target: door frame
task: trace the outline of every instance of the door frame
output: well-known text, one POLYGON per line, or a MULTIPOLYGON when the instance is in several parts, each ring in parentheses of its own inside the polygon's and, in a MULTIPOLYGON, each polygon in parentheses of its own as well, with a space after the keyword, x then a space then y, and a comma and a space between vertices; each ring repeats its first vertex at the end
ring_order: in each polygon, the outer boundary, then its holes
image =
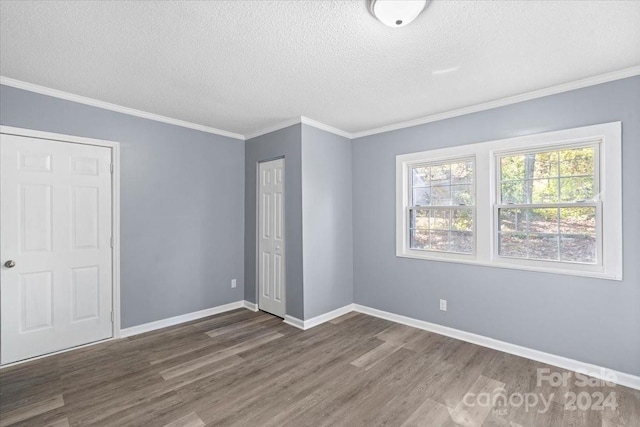
POLYGON ((285 255, 284 260, 285 276, 284 291, 285 315, 286 317, 287 292, 287 277, 286 273, 287 257, 288 252, 286 242, 287 237, 286 226, 287 221, 286 220, 286 200, 287 196, 286 191, 286 181, 287 177, 286 166, 286 156, 282 155, 261 160, 256 162, 256 194, 255 217, 256 224, 255 233, 255 261, 255 307, 256 311, 260 310, 259 303, 260 281, 259 282, 260 268, 260 253, 259 255, 260 234, 260 164, 282 159, 284 162, 285 178, 283 182, 284 191, 283 204, 283 212, 284 224, 283 231, 285 243, 285 255))
POLYGON ((112 331, 112 337, 102 340, 58 351, 8 364, 2 365, 2 368, 7 367, 78 348, 120 338, 121 334, 120 275, 120 143, 113 141, 74 136, 0 125, 0 134, 4 134, 49 140, 58 142, 105 147, 111 149, 113 169, 111 176, 112 198, 112 235, 113 239, 112 246, 112 310, 113 314, 112 331))

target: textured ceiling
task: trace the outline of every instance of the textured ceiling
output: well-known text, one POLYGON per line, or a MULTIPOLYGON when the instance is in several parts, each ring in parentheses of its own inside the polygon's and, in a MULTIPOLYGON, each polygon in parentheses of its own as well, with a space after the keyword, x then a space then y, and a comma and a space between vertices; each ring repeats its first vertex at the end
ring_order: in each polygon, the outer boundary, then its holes
POLYGON ((2 1, 0 7, 0 75, 144 111, 243 134, 302 115, 352 133, 640 65, 640 2, 586 1, 535 1, 459 2, 435 0, 406 28, 388 28, 368 14, 368 1, 352 1, 54 2, 2 1))

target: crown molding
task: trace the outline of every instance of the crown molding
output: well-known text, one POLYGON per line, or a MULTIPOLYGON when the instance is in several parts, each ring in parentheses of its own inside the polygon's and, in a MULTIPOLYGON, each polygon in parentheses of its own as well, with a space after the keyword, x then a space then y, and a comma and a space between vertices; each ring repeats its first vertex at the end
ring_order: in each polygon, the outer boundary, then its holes
POLYGON ((156 121, 209 133, 241 140, 245 140, 244 135, 223 130, 163 116, 94 99, 26 82, 2 76, 0 76, 0 84, 66 100, 121 113, 156 121))
POLYGON ((261 129, 245 135, 245 139, 248 140, 298 124, 304 124, 345 138, 352 139, 352 134, 342 130, 314 120, 305 116, 298 116, 261 129))
POLYGON ((353 134, 331 126, 325 124, 314 120, 304 116, 301 116, 300 118, 301 123, 308 125, 327 132, 350 139, 353 139, 353 134))
POLYGON ((491 109, 538 98, 608 82, 621 79, 640 75, 640 66, 633 67, 587 78, 513 96, 444 112, 431 115, 411 120, 371 129, 357 132, 351 134, 351 138, 354 139, 372 135, 415 126, 491 109))
POLYGON ((251 133, 245 134, 245 140, 249 140, 263 135, 301 123, 301 117, 294 117, 296 118, 289 119, 260 129, 251 133))
POLYGON ((640 66, 636 66, 571 82, 492 101, 430 115, 415 119, 352 133, 339 129, 304 116, 295 117, 244 135, 146 112, 101 101, 5 77, 0 75, 0 84, 75 102, 139 117, 240 140, 247 140, 291 126, 302 123, 333 134, 350 139, 354 139, 420 125, 495 108, 573 90, 621 79, 640 75, 640 66))

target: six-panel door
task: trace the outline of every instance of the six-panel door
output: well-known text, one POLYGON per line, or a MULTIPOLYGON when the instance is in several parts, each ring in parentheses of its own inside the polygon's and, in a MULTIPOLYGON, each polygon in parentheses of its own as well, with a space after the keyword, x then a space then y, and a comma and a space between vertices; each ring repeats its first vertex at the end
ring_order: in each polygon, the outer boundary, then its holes
POLYGON ((4 364, 112 337, 112 254, 111 247, 112 219, 111 148, 1 134, 1 199, 0 226, 2 235, 1 298, 1 363, 4 364), (9 260, 15 261, 15 266, 11 268, 4 265, 9 260))
POLYGON ((260 309, 283 318, 285 314, 285 250, 284 227, 285 222, 284 211, 284 158, 259 164, 259 185, 258 234, 259 238, 258 273, 259 290, 258 305, 260 309))

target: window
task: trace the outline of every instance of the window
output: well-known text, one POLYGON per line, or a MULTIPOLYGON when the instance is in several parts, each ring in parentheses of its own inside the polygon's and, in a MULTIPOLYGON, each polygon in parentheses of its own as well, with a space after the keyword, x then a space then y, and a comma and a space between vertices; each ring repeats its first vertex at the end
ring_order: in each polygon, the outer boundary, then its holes
POLYGON ((598 160, 598 144, 586 146, 502 155, 497 158, 499 202, 496 206, 498 255, 507 257, 593 264, 598 264, 599 252, 596 225, 599 221, 600 203, 597 199, 599 182, 596 175, 598 160))
POLYGON ((579 275, 622 280, 621 141, 620 122, 580 128, 396 156, 397 176, 396 252, 398 256, 579 275))
POLYGON ((473 175, 474 171, 473 159, 462 159, 443 163, 429 163, 410 166, 411 195, 411 202, 408 210, 409 220, 410 248, 418 250, 470 254, 474 252, 474 215, 475 195, 473 175))

